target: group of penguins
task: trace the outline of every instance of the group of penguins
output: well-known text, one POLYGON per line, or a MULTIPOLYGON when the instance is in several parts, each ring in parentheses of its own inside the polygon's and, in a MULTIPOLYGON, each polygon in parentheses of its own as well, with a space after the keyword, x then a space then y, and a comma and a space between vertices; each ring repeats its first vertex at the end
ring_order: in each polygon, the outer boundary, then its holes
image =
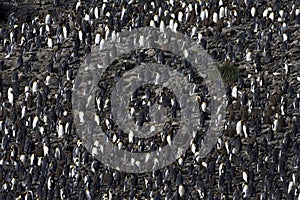
MULTIPOLYGON (((300 49, 300 0, 271 0, 124 0, 54 0, 30 5, 35 15, 26 15, 20 3, 20 10, 12 11, 0 26, 0 200, 16 199, 141 199, 260 199, 287 199, 300 200, 300 49), (147 173, 127 173, 111 168, 92 156, 94 152, 88 152, 76 131, 72 110, 72 91, 77 72, 89 56, 92 48, 103 49, 106 42, 118 40, 121 31, 135 29, 149 26, 181 33, 195 40, 220 65, 237 66, 239 70, 238 78, 231 82, 225 83, 226 101, 226 121, 220 129, 220 136, 212 150, 206 157, 200 157, 202 134, 197 134, 191 143, 190 148, 173 163, 159 170, 147 173)), ((126 71, 137 65, 127 62, 119 67, 112 67, 110 72, 112 77, 101 81, 96 99, 98 110, 97 122, 108 132, 108 138, 121 148, 131 151, 135 149, 152 151, 159 150, 159 145, 172 145, 171 126, 163 129, 158 136, 146 141, 137 140, 132 134, 111 131, 112 119, 100 114, 109 111, 110 101, 100 95, 106 95, 109 85, 106 81, 117 80, 126 71)), ((136 123, 142 125, 152 120, 148 117, 149 108, 139 119, 138 110, 144 112, 143 99, 137 97, 143 95, 148 99, 155 98, 160 106, 167 107, 171 118, 178 118, 180 106, 168 90, 155 95, 155 91, 146 87, 133 94, 129 114, 135 116, 136 123)), ((189 64, 167 52, 156 50, 148 51, 135 51, 125 59, 141 63, 151 60, 162 64, 175 63, 189 77, 189 64)), ((201 119, 204 132, 209 120, 209 89, 202 85, 197 92, 200 112, 205 114, 201 119)))

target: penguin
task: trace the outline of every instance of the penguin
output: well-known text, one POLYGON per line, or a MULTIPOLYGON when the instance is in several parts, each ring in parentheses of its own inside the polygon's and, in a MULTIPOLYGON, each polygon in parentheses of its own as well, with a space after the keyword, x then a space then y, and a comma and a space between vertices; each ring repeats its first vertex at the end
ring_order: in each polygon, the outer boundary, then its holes
POLYGON ((33 81, 31 89, 32 94, 33 94, 37 93, 39 89, 38 86, 38 82, 37 81, 33 81))
POLYGON ((238 87, 236 86, 235 85, 232 89, 231 96, 236 99, 238 98, 238 87))
POLYGON ((56 7, 60 5, 60 0, 53 0, 53 5, 56 7))
POLYGON ((82 0, 79 0, 76 4, 75 11, 78 12, 79 12, 79 8, 82 6, 81 1, 82 0))
POLYGON ((65 133, 64 132, 64 127, 61 120, 60 119, 57 125, 57 129, 58 137, 59 138, 63 137, 65 133))
POLYGON ((45 18, 45 24, 48 25, 51 23, 51 15, 49 14, 47 14, 45 18))
POLYGON ((81 43, 85 40, 85 34, 84 34, 82 29, 79 29, 78 33, 78 37, 81 43))
POLYGON ((101 40, 99 44, 99 50, 101 50, 99 51, 104 50, 105 45, 105 41, 102 37, 101 40))
POLYGON ((243 120, 239 120, 236 125, 236 131, 237 135, 241 135, 243 130, 243 124, 244 124, 243 120))
POLYGON ((183 19, 184 15, 182 11, 179 11, 177 17, 178 22, 182 23, 183 21, 183 19))
POLYGON ((212 19, 215 24, 217 24, 218 20, 218 13, 217 12, 213 12, 213 17, 212 15, 213 19, 212 19))
POLYGON ((181 183, 178 187, 178 190, 177 190, 180 197, 181 198, 183 198, 185 194, 185 188, 181 183))
POLYGON ((205 99, 201 104, 201 111, 205 113, 208 113, 209 111, 208 107, 207 102, 205 99))
POLYGON ((94 8, 94 15, 97 20, 99 19, 99 14, 100 16, 99 9, 97 6, 94 8))
POLYGON ((54 46, 53 41, 50 35, 49 37, 48 35, 47 40, 47 44, 48 48, 53 49, 54 46))
POLYGON ((248 62, 252 61, 252 52, 248 49, 246 49, 246 53, 245 60, 248 62))
POLYGON ((9 86, 7 93, 9 103, 13 106, 14 104, 14 96, 13 89, 10 87, 9 86))
POLYGON ((298 7, 295 11, 295 16, 296 24, 300 24, 300 10, 298 7))
POLYGON ((101 38, 101 34, 99 33, 97 33, 95 39, 95 44, 98 45, 100 44, 101 38))

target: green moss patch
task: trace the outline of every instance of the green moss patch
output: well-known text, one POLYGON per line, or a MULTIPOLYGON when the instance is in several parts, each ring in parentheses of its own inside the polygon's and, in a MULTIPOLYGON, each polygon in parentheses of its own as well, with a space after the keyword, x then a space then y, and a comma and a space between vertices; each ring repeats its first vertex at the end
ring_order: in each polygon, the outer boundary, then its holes
POLYGON ((218 68, 219 71, 224 82, 225 83, 233 83, 237 82, 239 73, 239 69, 236 65, 232 63, 226 63, 228 62, 221 64, 218 68))

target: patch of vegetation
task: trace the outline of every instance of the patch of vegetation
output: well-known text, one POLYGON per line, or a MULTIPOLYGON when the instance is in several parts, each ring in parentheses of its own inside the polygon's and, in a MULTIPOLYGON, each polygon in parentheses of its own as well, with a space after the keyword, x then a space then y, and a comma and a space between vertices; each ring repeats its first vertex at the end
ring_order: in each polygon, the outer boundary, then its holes
POLYGON ((237 82, 239 73, 239 69, 235 64, 227 62, 226 62, 222 64, 218 67, 218 69, 224 82, 225 83, 229 84, 232 83, 237 82))

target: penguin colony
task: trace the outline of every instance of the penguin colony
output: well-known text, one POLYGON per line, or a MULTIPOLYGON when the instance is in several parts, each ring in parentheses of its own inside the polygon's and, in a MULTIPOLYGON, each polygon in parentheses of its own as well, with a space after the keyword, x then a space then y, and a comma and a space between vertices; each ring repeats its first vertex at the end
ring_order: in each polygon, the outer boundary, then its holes
MULTIPOLYGON (((10 13, 0 27, 0 199, 183 199, 300 199, 300 105, 300 50, 300 2, 296 0, 271 1, 255 0, 204 1, 170 0, 162 1, 110 0, 69 1, 55 0, 31 5, 36 11, 35 15, 26 16, 19 10, 10 13), (106 40, 117 38, 120 31, 149 26, 181 32, 194 39, 208 51, 212 58, 221 63, 233 63, 241 69, 237 81, 226 85, 227 104, 226 119, 221 135, 211 153, 204 158, 198 158, 200 136, 192 143, 190 149, 171 165, 151 173, 139 174, 129 174, 112 169, 100 163, 83 147, 73 122, 71 109, 72 89, 77 70, 84 61, 93 47, 102 49, 106 40)), ((139 63, 152 56, 158 63, 168 64, 167 53, 153 50, 148 52, 136 51, 132 57, 139 63)), ((134 137, 130 134, 119 133, 109 137, 118 147, 127 146, 129 151, 133 149, 134 137)), ((172 115, 176 115, 176 101, 162 90, 157 101, 168 106, 172 115)), ((205 113, 209 108, 209 102, 205 98, 205 87, 198 99, 201 113, 205 113)), ((134 95, 129 114, 136 117, 136 109, 144 103, 134 95)), ((100 113, 105 111, 109 103, 101 100, 98 95, 97 104, 100 113)), ((97 121, 108 129, 112 126, 112 121, 98 116, 97 121)), ((144 99, 152 98, 152 90, 142 87, 144 99)), ((147 144, 140 141, 136 145, 157 149, 159 144, 147 144)), ((172 137, 166 133, 161 142, 172 143, 172 137)), ((107 83, 103 82, 99 87, 99 93, 107 89, 107 83)), ((147 114, 143 119, 135 118, 138 124, 147 122, 147 114)), ((119 71, 113 71, 113 77, 116 81, 120 76, 119 71)), ((205 115, 199 119, 205 123, 205 115)), ((194 77, 186 71, 187 77, 194 77)), ((131 68, 128 63, 124 68, 131 68)))

